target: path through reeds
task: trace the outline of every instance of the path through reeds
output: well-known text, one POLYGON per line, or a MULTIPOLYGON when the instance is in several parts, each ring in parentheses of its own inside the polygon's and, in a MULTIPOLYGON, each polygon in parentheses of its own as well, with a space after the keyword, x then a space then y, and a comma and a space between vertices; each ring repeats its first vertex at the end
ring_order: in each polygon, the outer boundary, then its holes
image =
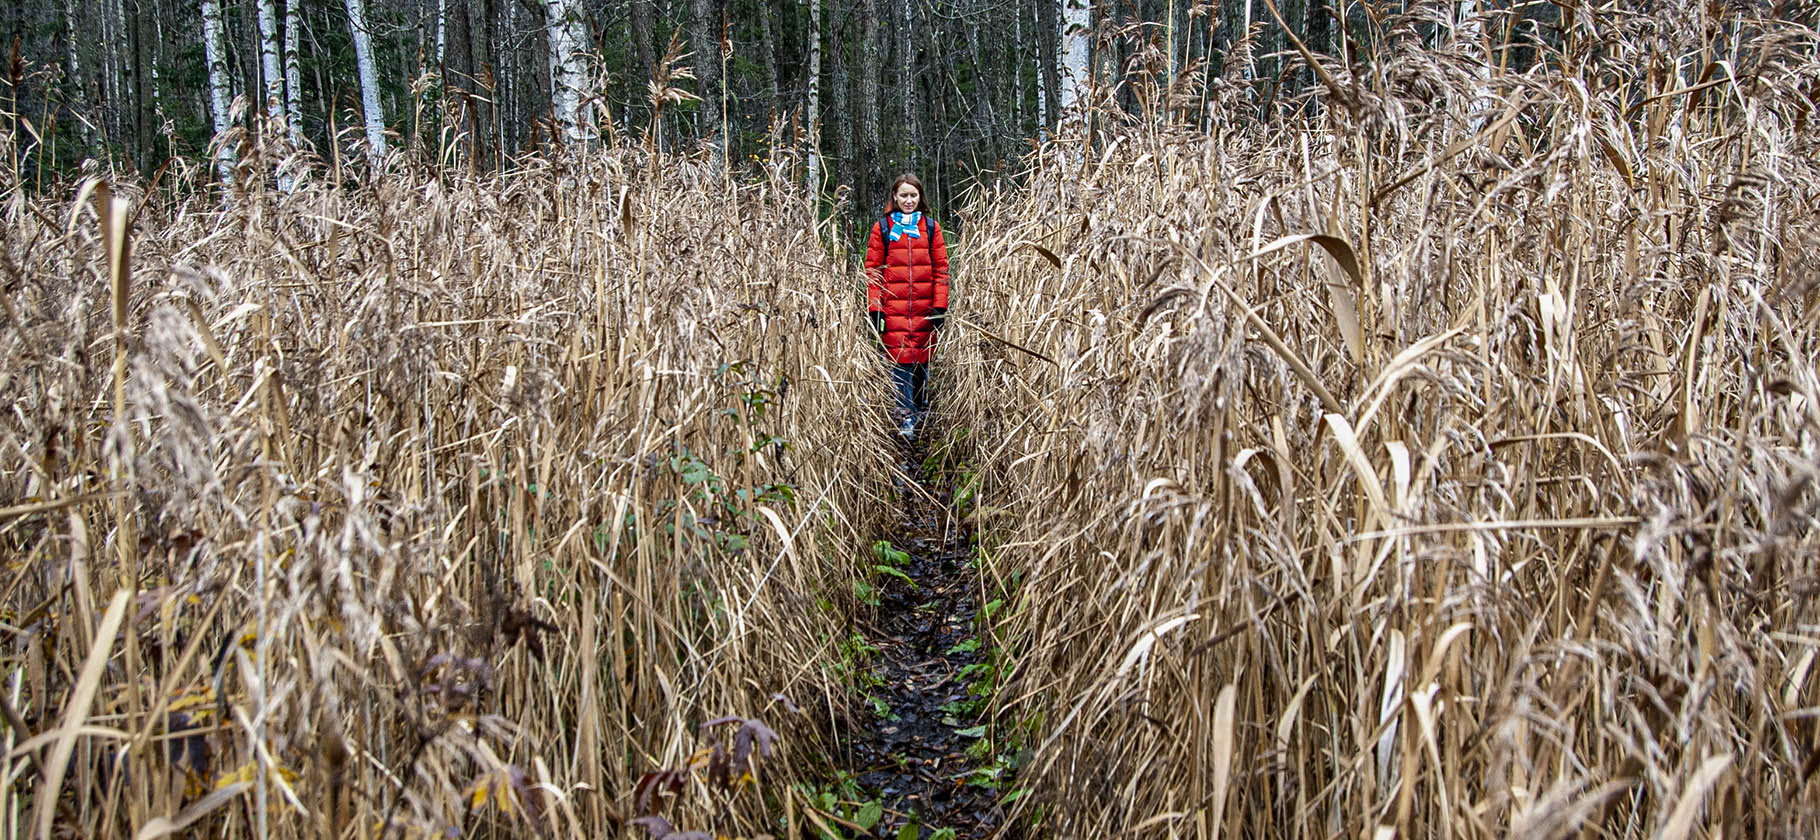
POLYGON ((968 475, 955 473, 926 435, 919 442, 899 444, 901 476, 894 485, 896 513, 887 539, 874 544, 879 601, 864 633, 870 667, 865 682, 869 700, 841 738, 853 778, 865 796, 877 798, 874 808, 861 804, 856 822, 869 837, 990 837, 1005 820, 1000 802, 1015 780, 989 750, 987 702, 996 686, 992 644, 980 598, 984 588, 971 528, 953 502, 958 479, 965 507, 968 475))

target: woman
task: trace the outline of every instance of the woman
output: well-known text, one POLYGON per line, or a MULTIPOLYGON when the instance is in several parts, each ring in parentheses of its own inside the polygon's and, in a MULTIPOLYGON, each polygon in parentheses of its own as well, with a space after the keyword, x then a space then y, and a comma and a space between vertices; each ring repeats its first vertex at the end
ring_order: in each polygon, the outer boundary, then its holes
POLYGON ((894 365, 891 373, 897 393, 896 408, 900 436, 913 439, 917 425, 928 406, 926 383, 932 345, 945 322, 949 291, 949 266, 942 229, 927 215, 924 185, 914 174, 906 173, 896 178, 890 191, 886 216, 871 228, 866 260, 869 316, 883 346, 894 365))

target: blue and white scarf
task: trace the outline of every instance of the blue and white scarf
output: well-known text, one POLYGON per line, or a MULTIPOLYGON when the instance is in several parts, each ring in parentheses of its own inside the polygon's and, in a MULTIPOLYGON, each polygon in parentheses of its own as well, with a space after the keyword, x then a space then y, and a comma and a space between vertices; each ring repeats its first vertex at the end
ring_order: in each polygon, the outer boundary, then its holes
POLYGON ((923 213, 919 211, 906 214, 899 211, 893 211, 890 215, 891 225, 888 235, 890 241, 895 242, 907 235, 913 238, 921 238, 920 226, 923 213))

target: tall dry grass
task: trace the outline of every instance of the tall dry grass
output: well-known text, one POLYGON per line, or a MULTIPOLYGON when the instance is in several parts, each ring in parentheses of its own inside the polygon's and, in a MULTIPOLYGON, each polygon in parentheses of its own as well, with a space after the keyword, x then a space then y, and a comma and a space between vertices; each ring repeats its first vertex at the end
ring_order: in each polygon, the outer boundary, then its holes
MULTIPOLYGON (((1016 186, 980 190, 955 219, 956 317, 938 372, 942 458, 965 458, 987 600, 1000 594, 993 745, 1019 763, 1019 825, 1033 836, 1807 836, 1820 827, 1808 790, 1816 759, 1815 368, 1820 179, 1811 119, 1820 78, 1812 19, 1766 21, 1762 4, 1574 7, 1564 48, 1518 73, 1493 14, 1472 43, 1447 38, 1455 3, 1417 3, 1373 26, 1383 57, 1333 67, 1312 116, 1255 121, 1261 88, 1240 76, 1165 85, 1158 55, 1134 49, 1130 91, 1102 91, 1095 120, 1040 148, 1016 186), (1227 119, 1185 125, 1204 100, 1227 119)), ((801 833, 816 820, 791 784, 824 778, 851 668, 852 562, 883 529, 890 462, 877 357, 862 336, 860 283, 783 173, 735 185, 693 161, 623 149, 492 179, 404 167, 365 186, 312 182, 285 196, 253 186, 223 197, 172 197, 207 171, 179 164, 158 189, 89 181, 62 197, 32 197, 3 182, 0 526, 6 759, 0 833, 87 836, 613 836, 640 813, 731 837, 801 833)))
MULTIPOLYGON (((6 767, 0 812, 4 836, 216 837, 646 836, 624 822, 654 812, 680 828, 738 837, 794 831, 804 818, 790 784, 826 773, 830 717, 839 710, 854 568, 883 508, 870 497, 884 481, 882 375, 861 331, 863 296, 806 198, 780 174, 733 184, 695 160, 621 149, 558 165, 536 159, 497 179, 402 166, 361 186, 318 180, 285 195, 254 185, 220 197, 166 189, 210 177, 200 164, 179 164, 156 192, 91 179, 64 196, 33 197, 8 183, 0 243, 5 286, 0 373, 0 549, 4 552, 6 767)), ((240 174, 255 183, 264 163, 249 157, 240 174)))
POLYGON ((1460 4, 1420 3, 1383 23, 1385 58, 1337 68, 1308 120, 1260 123, 1244 80, 1134 92, 1152 122, 1101 112, 1093 134, 1066 137, 1033 156, 1022 188, 982 192, 969 207, 958 285, 949 402, 981 480, 979 518, 996 536, 987 568, 1017 599, 995 630, 1016 668, 996 699, 1000 747, 1025 753, 1023 815, 1046 837, 1795 837, 1820 830, 1809 781, 1820 762, 1815 510, 1820 179, 1813 119, 1820 72, 1812 21, 1763 20, 1764 4, 1572 5, 1567 46, 1521 74, 1483 48, 1425 28, 1460 4), (1165 117, 1202 94, 1232 116, 1202 131, 1165 117))

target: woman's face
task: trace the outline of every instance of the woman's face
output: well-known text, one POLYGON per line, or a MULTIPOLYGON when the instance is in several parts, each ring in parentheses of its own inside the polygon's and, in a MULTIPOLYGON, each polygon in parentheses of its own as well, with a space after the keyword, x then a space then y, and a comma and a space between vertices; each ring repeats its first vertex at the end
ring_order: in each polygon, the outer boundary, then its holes
POLYGON ((894 198, 899 211, 907 214, 915 212, 920 202, 920 191, 914 186, 908 183, 902 183, 898 187, 894 198))

